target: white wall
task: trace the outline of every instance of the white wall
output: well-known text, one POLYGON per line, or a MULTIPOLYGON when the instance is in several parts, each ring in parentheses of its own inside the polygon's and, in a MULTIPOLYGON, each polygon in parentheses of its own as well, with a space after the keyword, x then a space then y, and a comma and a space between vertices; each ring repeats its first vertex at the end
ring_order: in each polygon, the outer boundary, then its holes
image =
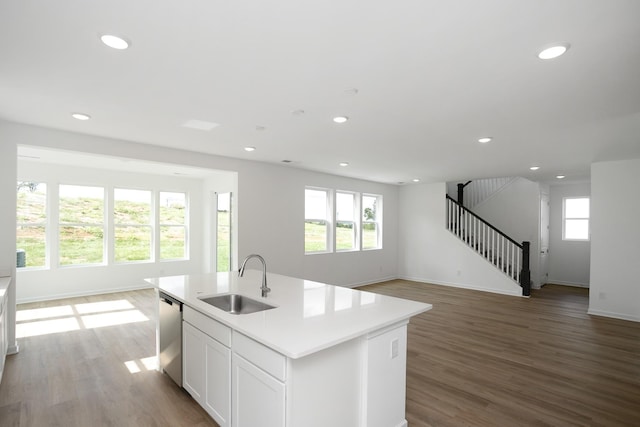
POLYGON ((474 207, 472 211, 493 225, 518 242, 530 241, 530 264, 532 287, 539 288, 541 283, 538 260, 540 231, 540 196, 541 188, 539 184, 520 177, 518 177, 491 197, 474 207))
POLYGON ((550 226, 549 283, 585 287, 589 287, 591 245, 591 241, 567 241, 562 239, 563 199, 569 197, 591 197, 591 191, 590 182, 559 185, 550 186, 550 226))
POLYGON ((640 321, 640 276, 638 272, 638 262, 640 258, 640 228, 637 223, 640 216, 640 159, 631 160, 593 163, 591 170, 591 263, 589 313, 630 320, 640 321))
MULTIPOLYGON (((16 146, 0 134, 0 194, 2 202, 0 204, 0 275, 14 277, 8 291, 8 325, 15 325, 16 283, 15 279, 16 267, 16 230, 15 226, 16 220, 16 162, 17 151, 16 146)), ((14 327, 8 327, 8 334, 9 352, 14 354, 17 350, 17 345, 14 327)))
POLYGON ((239 260, 251 253, 267 254, 268 265, 272 271, 331 284, 351 286, 396 278, 397 230, 398 207, 396 186, 382 184, 311 172, 289 167, 275 166, 263 163, 253 163, 239 171, 239 189, 238 193, 239 213, 239 260), (377 250, 304 255, 304 201, 305 185, 332 189, 379 194, 383 196, 383 249, 377 250))
POLYGON ((17 179, 23 181, 45 182, 49 192, 58 184, 89 185, 103 186, 108 194, 114 188, 127 188, 164 191, 187 192, 189 199, 189 226, 192 231, 189 236, 188 251, 192 255, 189 260, 115 264, 96 266, 58 266, 56 260, 50 260, 51 268, 41 269, 17 269, 17 303, 23 302, 126 290, 147 287, 144 278, 165 275, 190 273, 200 273, 202 269, 202 247, 206 236, 202 233, 203 225, 203 200, 202 181, 180 177, 156 175, 56 165, 20 160, 18 166, 17 179))
MULTIPOLYGON (((307 171, 284 165, 274 165, 159 147, 5 122, 0 122, 0 140, 11 146, 12 160, 15 164, 15 145, 28 145, 168 163, 238 172, 237 205, 237 216, 238 236, 237 253, 240 260, 250 253, 260 253, 266 259, 269 271, 339 285, 352 286, 380 281, 396 277, 397 231, 397 187, 395 186, 307 171), (313 255, 304 255, 304 189, 306 185, 379 194, 383 196, 384 211, 383 215, 384 247, 380 250, 313 255)), ((11 185, 4 188, 3 196, 15 201, 15 172, 6 174, 12 179, 11 185)), ((11 219, 11 241, 15 242, 15 204, 11 219)), ((208 184, 203 186, 203 194, 216 189, 208 184)), ((15 257, 15 244, 13 243, 10 251, 15 257)))
POLYGON ((400 245, 398 252, 398 276, 405 279, 513 295, 522 295, 521 287, 493 266, 446 229, 446 208, 445 201, 446 183, 401 186, 399 200, 400 221, 399 234, 400 245))

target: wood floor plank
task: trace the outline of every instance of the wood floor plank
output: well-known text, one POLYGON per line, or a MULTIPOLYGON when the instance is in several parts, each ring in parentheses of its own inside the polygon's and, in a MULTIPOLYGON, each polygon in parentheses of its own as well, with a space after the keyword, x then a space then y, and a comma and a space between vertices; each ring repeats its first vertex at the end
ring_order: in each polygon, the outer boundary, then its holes
POLYGON ((531 298, 527 299, 399 280, 359 288, 368 291, 433 303, 434 309, 412 319, 409 326, 407 376, 407 417, 410 426, 446 427, 473 426, 560 426, 625 427, 640 426, 640 323, 587 315, 588 289, 546 285, 542 290, 534 290, 531 298))
MULTIPOLYGON (((7 364, 0 388, 0 427, 26 427, 59 426, 63 427, 114 426, 178 426, 219 427, 186 392, 175 385, 166 375, 145 367, 143 362, 155 355, 156 296, 153 290, 127 292, 18 305, 18 311, 56 307, 73 307, 73 316, 81 326, 78 330, 19 338, 20 352, 7 358, 7 364), (94 312, 82 304, 110 302, 128 302, 131 307, 104 311, 99 307, 94 312), (116 323, 130 314, 131 310, 138 310, 147 320, 123 324, 107 325, 111 321, 116 323), (104 315, 105 326, 90 328, 82 326, 90 321, 85 316, 104 315), (124 362, 133 363, 140 372, 132 373, 124 362)), ((52 320, 67 316, 54 316, 52 320)))
MULTIPOLYGON (((400 280, 360 288, 369 291, 432 303, 435 309, 413 318, 408 328, 407 381, 407 417, 410 427, 516 427, 521 426, 640 427, 640 323, 587 315, 588 290, 547 285, 527 299, 400 280)), ((82 324, 81 304, 126 300, 149 320, 19 338, 20 353, 9 357, 0 390, 0 425, 4 427, 77 426, 218 426, 182 389, 166 376, 143 366, 143 361, 155 353, 156 294, 151 290, 129 292, 20 305, 17 310, 69 306, 75 309, 74 317, 82 324), (133 374, 124 363, 132 361, 141 371, 133 374)), ((127 309, 113 311, 123 316, 127 309)))

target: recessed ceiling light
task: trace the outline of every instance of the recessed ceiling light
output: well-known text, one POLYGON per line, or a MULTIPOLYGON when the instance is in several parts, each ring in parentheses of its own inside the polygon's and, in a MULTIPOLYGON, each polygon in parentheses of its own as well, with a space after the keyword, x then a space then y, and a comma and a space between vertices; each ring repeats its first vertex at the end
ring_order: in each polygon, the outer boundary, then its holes
POLYGON ((486 143, 490 142, 492 139, 492 137, 483 137, 478 139, 478 142, 483 143, 483 144, 486 143))
POLYGON ((550 46, 544 49, 538 53, 538 58, 545 60, 549 59, 553 59, 558 57, 562 55, 567 51, 570 46, 568 43, 555 44, 557 45, 550 46))
POLYGON ((349 163, 347 162, 341 162, 338 164, 342 167, 345 167, 349 165, 349 163))
POLYGON ((416 182, 420 182, 420 179, 416 178, 411 181, 418 183, 416 182))
POLYGON ((245 147, 244 150, 248 152, 252 152, 256 150, 256 148, 251 146, 247 146, 249 147, 245 147))
POLYGON ((531 165, 530 170, 535 171, 541 168, 538 166, 532 166, 531 165))
POLYGON ((205 131, 209 131, 219 126, 218 123, 201 120, 194 119, 190 119, 185 122, 182 126, 187 128, 205 131))
POLYGON ((563 179, 567 176, 563 175, 557 175, 556 178, 559 179, 563 179))
POLYGON ((338 116, 333 118, 333 121, 337 123, 344 123, 348 121, 349 119, 348 117, 344 116, 338 116))
POLYGON ((100 37, 101 40, 105 45, 118 50, 123 50, 128 48, 130 44, 129 42, 122 38, 114 35, 105 34, 100 37))
POLYGON ((90 119, 91 118, 89 115, 82 113, 72 113, 71 116, 76 119, 79 120, 85 121, 90 119))

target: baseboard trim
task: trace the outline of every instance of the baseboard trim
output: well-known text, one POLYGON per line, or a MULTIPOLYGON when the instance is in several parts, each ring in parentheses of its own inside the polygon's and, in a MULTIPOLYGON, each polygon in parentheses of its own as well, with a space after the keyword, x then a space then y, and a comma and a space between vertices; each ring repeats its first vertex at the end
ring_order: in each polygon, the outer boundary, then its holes
POLYGON ((398 279, 413 281, 438 285, 472 290, 481 291, 500 294, 512 296, 516 296, 523 297, 522 291, 518 286, 518 289, 510 290, 492 288, 488 288, 464 284, 425 279, 423 278, 417 278, 409 276, 399 276, 398 279))
POLYGON ((19 346, 16 341, 16 343, 15 344, 8 347, 7 351, 7 355, 11 355, 19 353, 19 346))
POLYGON ((94 289, 82 292, 73 292, 37 297, 17 299, 16 304, 45 301, 49 301, 61 299, 95 295, 106 294, 130 291, 144 289, 153 288, 153 286, 145 282, 144 284, 126 286, 117 288, 94 289))
POLYGON ((618 313, 592 309, 588 309, 587 313, 590 315, 612 318, 623 320, 636 322, 640 322, 640 316, 636 316, 618 313))
POLYGON ((339 286, 341 286, 349 288, 356 288, 369 285, 381 283, 389 281, 398 279, 398 277, 394 276, 387 276, 389 277, 377 278, 372 281, 365 281, 361 282, 342 285, 339 286))
POLYGON ((554 280, 550 280, 545 284, 566 286, 584 288, 589 288, 589 284, 573 282, 554 280))

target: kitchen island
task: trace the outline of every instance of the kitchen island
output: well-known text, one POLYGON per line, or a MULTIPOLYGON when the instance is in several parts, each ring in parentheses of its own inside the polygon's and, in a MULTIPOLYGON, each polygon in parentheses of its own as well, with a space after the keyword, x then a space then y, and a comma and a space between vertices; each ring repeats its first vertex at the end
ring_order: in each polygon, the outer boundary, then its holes
POLYGON ((410 317, 431 309, 432 305, 268 273, 270 292, 264 299, 259 291, 263 272, 248 269, 243 278, 234 273, 177 276, 148 279, 158 290, 184 303, 183 326, 183 386, 221 426, 247 427, 260 426, 312 427, 316 426, 405 427, 406 327, 410 317), (275 307, 250 314, 233 315, 206 303, 201 299, 229 293, 239 294, 275 307))

